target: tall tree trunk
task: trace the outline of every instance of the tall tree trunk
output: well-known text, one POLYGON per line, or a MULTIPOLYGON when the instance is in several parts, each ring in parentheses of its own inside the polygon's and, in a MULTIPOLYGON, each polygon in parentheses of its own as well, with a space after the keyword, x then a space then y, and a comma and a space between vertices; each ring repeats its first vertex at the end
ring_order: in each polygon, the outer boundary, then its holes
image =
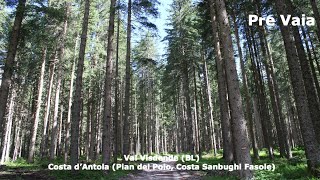
MULTIPOLYGON (((311 69, 312 74, 314 83, 315 83, 315 85, 317 92, 316 90, 318 97, 318 102, 320 102, 320 86, 316 71, 313 60, 312 53, 310 48, 308 39, 307 38, 306 33, 304 29, 305 28, 300 28, 302 29, 302 33, 304 40, 305 46, 307 50, 309 62, 311 69)), ((313 57, 316 58, 316 57, 317 56, 313 57)))
MULTIPOLYGON (((98 99, 100 99, 98 103, 98 108, 97 123, 97 138, 96 143, 97 141, 96 152, 95 157, 99 157, 99 156, 101 152, 101 123, 102 125, 101 120, 102 119, 101 116, 102 112, 101 112, 103 108, 104 107, 101 107, 103 103, 103 99, 101 98, 101 94, 99 94, 98 99)), ((100 88, 102 86, 101 84, 100 88)))
MULTIPOLYGON (((187 136, 187 151, 190 153, 195 153, 194 143, 193 132, 193 125, 191 103, 189 84, 189 80, 188 63, 186 59, 182 59, 182 74, 183 90, 183 94, 185 99, 186 107, 187 118, 186 120, 187 136)), ((184 49, 182 46, 182 52, 183 56, 184 56, 184 49)), ((187 58, 185 57, 183 57, 183 58, 187 58)))
MULTIPOLYGON (((232 128, 234 148, 236 156, 237 163, 246 164, 252 164, 250 153, 250 147, 249 142, 247 136, 247 132, 246 119, 245 121, 243 110, 239 84, 234 56, 233 51, 232 40, 230 32, 230 27, 227 13, 224 0, 215 0, 216 5, 216 9, 217 21, 219 22, 220 32, 220 40, 222 52, 222 57, 225 64, 226 75, 228 91, 229 102, 232 122, 232 128)), ((247 169, 242 169, 240 172, 240 177, 242 178, 249 179, 253 177, 253 175, 251 171, 247 169)))
POLYGON ((238 26, 236 20, 236 18, 233 12, 232 11, 232 16, 234 27, 235 34, 238 52, 240 60, 240 64, 242 77, 243 87, 245 98, 246 106, 246 110, 247 118, 249 122, 249 129, 252 145, 254 156, 255 159, 259 159, 259 150, 257 144, 257 142, 254 125, 252 117, 252 113, 253 113, 252 107, 251 98, 249 94, 247 78, 244 62, 243 58, 242 51, 240 43, 240 39, 238 30, 238 26))
MULTIPOLYGON (((299 65, 299 60, 294 42, 291 36, 290 27, 285 26, 280 23, 280 27, 286 51, 287 59, 289 67, 289 71, 292 85, 296 104, 298 113, 298 117, 300 121, 300 125, 302 133, 306 154, 308 161, 308 168, 313 172, 317 166, 320 162, 320 151, 318 151, 320 147, 318 142, 314 140, 317 139, 315 134, 313 125, 308 104, 306 92, 303 87, 304 87, 304 83, 303 78, 301 67, 299 65)), ((274 1, 277 13, 283 15, 287 16, 287 8, 285 0, 278 0, 274 1)))
POLYGON ((286 95, 286 100, 285 104, 287 111, 288 120, 290 123, 292 127, 292 129, 291 136, 292 136, 294 140, 294 144, 297 146, 301 146, 303 145, 302 140, 301 131, 298 123, 297 122, 297 118, 295 116, 293 103, 291 101, 291 93, 290 93, 286 95))
POLYGON ((282 112, 282 103, 280 97, 278 84, 275 75, 274 65, 273 60, 270 51, 270 46, 267 41, 265 33, 265 29, 263 29, 263 39, 265 43, 267 53, 268 61, 265 63, 269 66, 265 68, 267 68, 269 69, 271 77, 270 76, 270 80, 272 77, 274 90, 276 104, 274 105, 276 105, 279 112, 280 123, 281 129, 282 127, 284 143, 286 151, 286 156, 287 158, 291 158, 292 156, 291 146, 289 140, 289 135, 287 122, 282 112))
MULTIPOLYGON (((206 130, 205 123, 206 121, 204 109, 203 90, 203 85, 200 88, 200 110, 201 114, 200 131, 200 147, 199 154, 201 159, 202 152, 205 151, 206 139, 206 130)), ((204 62, 205 60, 204 53, 202 53, 202 58, 204 62)), ((200 72, 198 74, 199 79, 201 79, 200 72)), ((178 140, 182 138, 181 137, 177 136, 178 140)), ((177 119, 177 123, 179 123, 178 116, 177 119)), ((181 134, 179 133, 181 132, 177 131, 178 134, 181 134)), ((176 152, 179 153, 180 153, 180 151, 176 152)), ((204 84, 203 82, 201 83, 204 84)))
POLYGON ((64 157, 64 162, 66 163, 67 161, 70 148, 70 128, 72 108, 72 104, 74 85, 74 80, 75 76, 74 75, 76 60, 76 52, 78 44, 78 33, 76 36, 76 40, 74 50, 74 56, 72 64, 71 74, 70 85, 68 103, 68 112, 67 119, 65 127, 65 140, 64 157))
POLYGON ((2 75, 2 80, 0 90, 0 135, 2 135, 3 122, 4 120, 6 111, 9 92, 9 91, 12 81, 11 79, 14 71, 14 62, 20 37, 20 33, 22 21, 24 16, 26 0, 19 0, 18 4, 15 18, 14 23, 9 41, 8 48, 7 56, 5 61, 4 72, 2 75))
MULTIPOLYGON (((209 82, 209 77, 207 65, 205 60, 203 66, 204 76, 204 85, 206 91, 205 94, 205 99, 207 102, 208 107, 208 111, 207 113, 209 118, 207 119, 208 121, 209 127, 209 132, 210 138, 207 140, 211 142, 210 143, 211 149, 212 147, 214 151, 214 155, 217 155, 217 150, 216 133, 214 128, 213 117, 213 107, 211 95, 211 86, 209 82)), ((228 147, 228 149, 232 149, 232 147, 228 147)), ((227 152, 227 149, 226 150, 227 152)))
MULTIPOLYGON (((63 151, 62 144, 62 136, 63 120, 64 108, 63 104, 60 104, 60 109, 59 124, 58 134, 57 145, 57 156, 59 157, 61 156, 63 151)), ((64 82, 63 83, 64 85, 64 82)))
POLYGON ((119 137, 120 142, 119 144, 120 150, 119 150, 121 155, 122 153, 123 155, 123 147, 124 145, 123 130, 124 115, 123 108, 124 110, 123 104, 124 106, 124 98, 125 84, 123 78, 120 78, 119 82, 119 84, 120 82, 119 87, 122 87, 120 88, 119 97, 119 103, 120 101, 119 109, 120 113, 119 120, 119 124, 120 130, 119 134, 120 138, 119 137))
POLYGON ((15 123, 16 123, 15 126, 16 126, 15 130, 14 147, 12 160, 14 161, 17 160, 18 157, 20 157, 21 144, 22 136, 21 138, 22 130, 22 115, 18 115, 18 116, 15 123))
MULTIPOLYGON (((320 111, 319 104, 315 87, 310 68, 305 52, 303 45, 298 27, 293 26, 292 29, 294 38, 295 46, 297 50, 299 60, 303 78, 305 90, 306 90, 307 99, 310 112, 311 119, 312 119, 315 132, 317 139, 319 140, 318 143, 320 143, 320 111)), ((288 10, 290 14, 294 14, 295 10, 296 10, 291 1, 287 0, 288 8, 288 10)))
POLYGON ((16 91, 13 86, 11 94, 11 96, 8 110, 8 114, 5 131, 6 132, 1 144, 2 144, 1 149, 2 153, 1 154, 0 165, 9 160, 9 152, 11 145, 11 137, 12 123, 14 115, 16 92, 16 91))
POLYGON ((268 154, 270 159, 274 158, 273 154, 272 139, 272 130, 269 112, 267 108, 267 102, 265 96, 264 86, 263 82, 261 78, 259 62, 255 60, 258 59, 258 54, 255 41, 254 36, 248 27, 246 25, 246 34, 248 43, 248 47, 250 55, 251 63, 251 69, 253 72, 253 79, 255 87, 256 101, 258 109, 259 109, 256 115, 260 114, 259 115, 259 119, 262 125, 261 127, 264 140, 265 146, 268 150, 268 154))
MULTIPOLYGON (((115 103, 114 126, 114 140, 115 138, 114 145, 115 145, 114 152, 114 160, 115 164, 117 162, 117 158, 119 154, 119 149, 121 149, 120 142, 121 144, 120 135, 120 131, 119 112, 119 51, 120 33, 120 10, 118 10, 117 25, 116 45, 116 58, 115 77, 115 103)), ((118 6, 120 6, 120 1, 118 1, 118 6)))
MULTIPOLYGON (((263 64, 264 64, 267 77, 269 91, 270 95, 271 105, 277 133, 278 141, 280 152, 280 156, 284 156, 291 157, 290 153, 291 151, 288 144, 287 143, 286 138, 288 138, 286 129, 287 128, 283 127, 284 121, 282 112, 282 108, 281 104, 280 99, 277 98, 276 93, 276 88, 277 84, 275 77, 273 73, 273 68, 271 63, 272 59, 271 60, 270 54, 267 53, 267 42, 266 40, 264 26, 258 26, 258 33, 260 42, 260 46, 262 51, 263 60, 263 64)), ((261 6, 260 1, 256 0, 256 11, 261 17, 261 6)))
POLYGON ((316 30, 318 38, 320 41, 320 16, 316 1, 317 0, 310 0, 311 5, 313 12, 313 14, 315 18, 317 26, 317 32, 316 30))
POLYGON ((71 146, 70 150, 71 154, 70 158, 72 167, 78 163, 79 153, 79 135, 81 136, 81 134, 79 134, 79 124, 81 118, 82 96, 82 80, 84 65, 84 60, 85 52, 87 37, 88 26, 89 16, 90 4, 90 0, 85 0, 85 8, 82 27, 81 42, 80 44, 79 57, 77 65, 76 75, 75 94, 72 106, 72 114, 71 135, 71 146))
POLYGON ((128 8, 127 27, 127 43, 126 62, 125 81, 125 95, 124 110, 123 129, 123 155, 129 155, 130 151, 130 143, 129 126, 130 126, 129 122, 129 118, 130 98, 130 88, 131 70, 131 66, 130 62, 131 56, 131 14, 132 3, 131 0, 128 0, 128 8))
MULTIPOLYGON (((198 94, 197 88, 196 73, 196 69, 194 66, 193 71, 193 76, 194 80, 193 78, 194 84, 194 113, 195 119, 194 117, 195 124, 194 122, 195 126, 195 127, 194 131, 196 140, 196 151, 199 155, 200 140, 199 136, 200 136, 199 130, 199 126, 198 125, 200 121, 199 114, 198 99, 197 92, 198 94)), ((216 149, 215 150, 216 152, 216 149)))
POLYGON ((151 154, 152 152, 152 138, 151 133, 152 114, 151 107, 152 107, 151 103, 152 97, 152 87, 150 85, 150 73, 147 67, 146 69, 146 74, 147 72, 146 80, 145 80, 147 84, 147 92, 151 92, 147 94, 149 95, 148 96, 146 100, 147 102, 147 120, 147 136, 148 154, 151 154))
MULTIPOLYGON (((134 96, 132 95, 130 97, 129 103, 130 102, 129 108, 129 112, 130 116, 129 117, 129 124, 130 126, 128 127, 129 135, 129 153, 132 154, 133 152, 133 129, 134 129, 132 125, 134 123, 132 123, 133 121, 136 116, 135 112, 134 111, 134 100, 133 102, 134 96)), ((137 94, 133 92, 134 87, 133 86, 131 90, 130 88, 131 93, 129 94, 132 94, 136 95, 137 94)), ((131 84, 135 84, 134 82, 134 78, 131 78, 131 84)), ((131 72, 132 74, 132 69, 131 72)))
MULTIPOLYGON (((218 88, 220 107, 221 124, 222 128, 223 148, 223 156, 227 163, 231 163, 234 159, 234 155, 233 152, 234 152, 232 139, 231 126, 229 111, 229 110, 226 79, 225 68, 225 62, 223 62, 221 55, 221 50, 219 38, 218 27, 214 8, 213 3, 210 2, 210 12, 212 21, 213 37, 216 62, 217 66, 218 80, 218 88)), ((204 73, 206 74, 206 69, 204 69, 204 73)), ((206 66, 206 61, 204 65, 206 66)))
POLYGON ((307 27, 306 29, 307 33, 311 47, 313 54, 315 62, 317 67, 318 73, 320 73, 320 65, 319 60, 317 56, 317 52, 315 51, 315 47, 312 39, 314 39, 316 38, 312 38, 312 37, 309 30, 308 29, 307 27))
POLYGON ((182 152, 186 150, 185 146, 185 142, 186 136, 184 122, 183 111, 182 102, 183 104, 181 97, 181 84, 177 89, 177 100, 178 112, 179 116, 178 119, 179 127, 178 131, 180 132, 180 142, 181 150, 182 152))
POLYGON ((96 102, 96 98, 95 94, 97 93, 96 90, 97 88, 95 87, 93 91, 93 96, 91 102, 90 101, 91 107, 91 127, 90 125, 91 131, 91 137, 89 153, 89 159, 93 161, 95 161, 96 157, 94 152, 96 144, 97 120, 97 112, 95 112, 99 110, 100 109, 96 107, 97 103, 96 102))
POLYGON ((33 127, 30 142, 30 147, 28 157, 28 162, 33 162, 35 147, 36 137, 37 135, 38 125, 40 113, 42 101, 43 88, 45 71, 46 64, 46 60, 47 48, 45 47, 43 47, 42 52, 42 61, 41 65, 39 81, 38 88, 38 93, 35 115, 33 121, 33 127))
MULTIPOLYGON (((311 118, 312 119, 315 132, 317 139, 320 139, 320 111, 317 93, 316 92, 315 85, 312 76, 310 68, 305 52, 303 45, 298 27, 293 26, 292 29, 294 38, 295 46, 297 50, 298 55, 302 72, 303 79, 304 81, 304 85, 306 92, 308 102, 311 118)), ((288 10, 289 13, 294 14, 294 13, 296 9, 293 5, 291 1, 287 0, 288 10)))
POLYGON ((315 132, 316 136, 319 141, 318 141, 320 144, 320 111, 317 92, 316 91, 314 80, 312 77, 312 75, 308 61, 303 47, 302 40, 300 39, 300 35, 299 31, 297 27, 293 27, 293 32, 295 40, 295 43, 297 50, 300 62, 300 65, 302 72, 304 83, 304 85, 306 92, 308 102, 311 118, 312 119, 315 132))
POLYGON ((55 72, 55 67, 57 55, 57 52, 55 51, 51 58, 51 60, 49 63, 49 84, 48 88, 47 93, 46 107, 45 114, 43 122, 43 135, 41 141, 41 147, 40 149, 41 153, 41 157, 44 157, 47 150, 47 136, 49 120, 51 103, 51 95, 53 87, 54 76, 55 72))
POLYGON ((270 115, 268 110, 268 106, 265 95, 264 86, 263 82, 261 78, 260 69, 258 62, 255 62, 253 58, 251 58, 251 62, 254 79, 255 87, 256 87, 257 101, 259 105, 258 107, 260 115, 260 117, 262 125, 262 129, 266 147, 268 150, 268 154, 270 159, 274 159, 273 148, 273 140, 271 123, 270 119, 270 115))
POLYGON ((116 5, 116 0, 111 0, 110 9, 109 27, 108 32, 107 46, 106 73, 105 83, 104 102, 104 106, 103 135, 102 139, 103 143, 102 148, 103 163, 108 164, 110 163, 110 159, 112 150, 111 142, 112 144, 112 101, 112 92, 111 88, 113 77, 112 71, 113 67, 113 59, 114 45, 113 47, 114 41, 113 43, 114 35, 114 24, 116 5))
POLYGON ((58 54, 59 60, 57 66, 58 66, 57 75, 57 81, 55 99, 54 109, 53 122, 53 126, 51 134, 50 154, 50 159, 54 159, 56 152, 58 133, 58 127, 59 109, 60 99, 61 87, 63 79, 64 73, 64 66, 63 59, 64 61, 65 42, 67 30, 68 22, 69 9, 70 3, 65 2, 65 14, 62 32, 60 39, 60 44, 58 50, 58 54))
MULTIPOLYGON (((53 160, 55 156, 56 152, 57 139, 58 129, 58 122, 59 112, 60 94, 61 90, 62 72, 59 72, 60 71, 62 71, 61 67, 58 68, 58 77, 55 94, 55 98, 54 109, 52 125, 51 134, 51 140, 49 152, 49 159, 53 160)), ((63 66, 61 64, 57 66, 63 66)))
POLYGON ((88 91, 87 107, 87 111, 86 128, 86 132, 85 136, 86 134, 85 141, 85 148, 84 146, 85 150, 86 160, 87 162, 89 159, 89 153, 90 145, 91 145, 90 143, 92 135, 91 134, 91 129, 92 117, 91 115, 92 107, 91 105, 92 99, 93 94, 90 88, 88 91))

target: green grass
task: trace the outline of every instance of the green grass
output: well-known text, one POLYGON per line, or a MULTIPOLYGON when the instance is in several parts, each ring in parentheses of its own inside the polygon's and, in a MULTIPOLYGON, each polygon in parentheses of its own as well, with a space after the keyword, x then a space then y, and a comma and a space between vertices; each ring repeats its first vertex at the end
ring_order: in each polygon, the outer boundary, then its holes
POLYGON ((310 179, 317 179, 311 175, 307 168, 307 161, 304 152, 304 150, 300 148, 297 148, 292 150, 292 152, 293 158, 289 159, 289 160, 285 158, 280 158, 280 155, 278 151, 275 151, 275 156, 274 160, 270 160, 267 155, 266 151, 262 151, 259 155, 260 155, 260 160, 256 160, 255 159, 254 164, 274 163, 275 165, 275 171, 255 171, 255 176, 257 180, 262 179, 260 180, 267 179, 299 179, 303 180, 310 179))
MULTIPOLYGON (((255 171, 254 174, 255 179, 260 180, 289 180, 293 179, 302 180, 313 180, 320 179, 314 177, 308 172, 306 159, 303 148, 296 148, 292 150, 293 158, 289 160, 285 158, 280 158, 280 153, 276 149, 274 153, 275 159, 271 161, 268 157, 268 152, 264 149, 259 152, 260 160, 255 160, 252 164, 263 164, 265 163, 270 164, 275 163, 275 171, 267 171, 263 170, 259 171, 255 171)), ((229 180, 238 179, 234 174, 229 172, 223 171, 206 171, 209 173, 203 178, 206 180, 214 179, 215 180, 229 180)), ((205 153, 197 164, 201 165, 205 163, 208 164, 226 164, 222 158, 222 152, 219 152, 216 157, 211 153, 205 153)), ((191 164, 195 162, 187 162, 184 164, 191 164)))
POLYGON ((39 170, 42 168, 38 165, 40 164, 33 163, 29 163, 24 159, 20 158, 15 161, 10 161, 5 163, 6 167, 7 166, 6 168, 11 169, 17 169, 34 170, 39 170))
MULTIPOLYGON (((49 177, 53 177, 59 180, 71 179, 84 180, 92 179, 101 180, 116 180, 126 175, 132 171, 122 171, 124 170, 111 171, 106 174, 102 171, 98 171, 91 170, 93 171, 87 171, 81 170, 74 173, 72 171, 56 170, 51 170, 51 171, 47 169, 50 163, 59 165, 60 164, 64 164, 64 162, 62 158, 58 158, 53 160, 45 159, 39 160, 41 159, 35 159, 34 163, 29 163, 24 159, 21 158, 15 161, 6 162, 5 165, 6 165, 6 169, 12 171, 17 170, 34 171, 38 171, 42 173, 40 174, 45 174, 49 177)), ((97 164, 101 164, 101 163, 98 159, 95 163, 97 164)))
MULTIPOLYGON (((270 160, 266 150, 262 150, 259 152, 260 160, 254 160, 253 164, 262 164, 266 163, 269 164, 274 163, 276 168, 275 167, 275 171, 255 171, 254 173, 255 179, 260 180, 271 180, 275 179, 284 180, 291 179, 310 180, 314 180, 318 179, 314 177, 308 172, 305 154, 304 155, 304 150, 300 148, 297 148, 292 150, 293 158, 289 160, 280 157, 279 153, 276 149, 274 153, 275 155, 274 160, 270 160)), ((63 164, 63 158, 58 158, 52 161, 47 159, 43 160, 35 159, 35 162, 31 164, 23 159, 19 159, 13 162, 7 162, 6 164, 8 169, 12 170, 16 169, 23 170, 38 171, 45 172, 48 176, 53 177, 57 179, 81 179, 85 180, 89 179, 106 180, 115 180, 126 175, 133 171, 110 171, 108 175, 101 171, 78 171, 78 173, 74 174, 70 171, 48 171, 47 167, 49 163, 58 164, 63 164)), ((211 151, 207 153, 203 153, 202 157, 198 163, 192 162, 184 162, 186 163, 179 162, 177 163, 188 164, 199 164, 200 166, 205 163, 208 164, 225 164, 225 163, 222 157, 222 152, 219 152, 216 157, 211 151)), ((221 171, 206 171, 208 172, 204 179, 207 180, 213 179, 218 180, 233 180, 238 179, 235 174, 235 172, 221 171)), ((100 158, 94 163, 101 164, 101 159, 100 158)), ((174 154, 180 157, 184 154, 174 154)), ((130 162, 130 164, 135 164, 139 162, 130 162)))

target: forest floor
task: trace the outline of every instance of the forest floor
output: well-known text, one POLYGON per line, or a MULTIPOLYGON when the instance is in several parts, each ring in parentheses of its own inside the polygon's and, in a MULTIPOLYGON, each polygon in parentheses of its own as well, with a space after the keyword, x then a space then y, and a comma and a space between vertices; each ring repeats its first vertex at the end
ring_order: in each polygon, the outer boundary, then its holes
POLYGON ((100 179, 108 179, 131 180, 161 180, 165 179, 170 180, 170 179, 187 180, 200 180, 206 173, 202 171, 180 171, 175 168, 177 162, 173 161, 163 162, 149 162, 143 164, 147 165, 150 164, 151 167, 153 163, 154 164, 168 165, 174 168, 171 170, 153 170, 131 171, 123 172, 119 171, 111 173, 106 176, 97 171, 96 171, 94 175, 90 173, 95 171, 80 171, 80 174, 74 175, 70 178, 68 171, 59 171, 59 173, 51 173, 55 171, 44 170, 38 166, 34 166, 26 164, 21 160, 18 164, 10 163, 0 172, 0 179, 16 179, 31 180, 35 179, 40 180, 70 179, 87 179, 84 177, 88 177, 90 179, 101 176, 100 179))
MULTIPOLYGON (((33 164, 28 163, 23 159, 19 159, 16 161, 6 163, 5 167, 0 167, 0 179, 22 179, 31 180, 35 179, 39 180, 68 179, 86 180, 90 179, 109 180, 131 180, 129 179, 138 180, 156 180, 169 179, 196 180, 201 179, 208 180, 213 179, 224 180, 237 179, 235 175, 235 171, 231 172, 227 171, 179 171, 176 169, 164 171, 162 170, 126 171, 119 171, 111 172, 106 175, 101 171, 80 171, 76 174, 74 174, 70 171, 49 171, 47 168, 49 163, 59 164, 63 164, 63 159, 57 159, 53 161, 43 160, 36 160, 33 164)), ((276 167, 274 171, 255 171, 254 175, 256 180, 273 179, 299 179, 303 180, 307 179, 312 180, 316 180, 317 178, 311 176, 307 169, 306 160, 303 149, 293 149, 293 158, 289 160, 279 157, 279 153, 275 150, 275 160, 270 160, 267 156, 266 151, 260 151, 260 160, 254 160, 254 164, 274 163, 276 167)), ((197 164, 201 165, 202 163, 213 164, 224 163, 221 154, 215 156, 211 153, 203 155, 201 159, 197 164)), ((158 163, 168 165, 175 168, 175 164, 180 162, 170 161, 172 162, 143 162, 146 164, 158 163)))
POLYGON ((50 177, 46 171, 32 170, 14 169, 16 170, 8 170, 0 172, 0 179, 13 179, 34 180, 51 180, 55 179, 54 177, 50 177))
MULTIPOLYGON (((159 164, 163 165, 167 165, 173 168, 173 170, 146 170, 140 171, 133 173, 131 173, 126 176, 122 178, 119 179, 121 180, 164 180, 162 179, 171 180, 198 180, 202 179, 205 174, 203 171, 181 171, 176 169, 175 167, 177 162, 175 161, 169 161, 167 162, 160 162, 159 164)), ((148 163, 152 165, 154 163, 148 163)))

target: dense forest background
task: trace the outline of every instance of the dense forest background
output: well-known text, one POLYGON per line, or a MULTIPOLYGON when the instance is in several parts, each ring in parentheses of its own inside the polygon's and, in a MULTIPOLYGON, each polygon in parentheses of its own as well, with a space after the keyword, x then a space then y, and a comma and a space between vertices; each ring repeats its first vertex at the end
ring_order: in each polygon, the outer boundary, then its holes
MULTIPOLYGON (((1 78, 0 101, 0 164, 9 164, 25 158, 30 165, 47 158, 51 161, 59 159, 72 166, 80 162, 101 162, 108 164, 121 161, 121 156, 129 154, 150 154, 183 153, 218 156, 222 155, 224 163, 252 164, 263 158, 260 153, 264 152, 269 162, 276 162, 277 157, 283 159, 284 164, 298 164, 309 177, 320 177, 320 84, 320 28, 319 1, 315 0, 172 0, 168 13, 166 36, 162 41, 167 45, 164 53, 159 46, 157 24, 161 2, 156 0, 10 0, 0 0, 0 69, 1 78), (304 14, 315 18, 316 26, 284 26, 278 21, 277 26, 248 26, 248 14, 263 16, 272 15, 277 19, 280 14, 300 17, 304 14), (297 157, 297 150, 303 153, 297 157)), ((251 179, 256 172, 243 169, 235 175, 243 179, 251 179)))

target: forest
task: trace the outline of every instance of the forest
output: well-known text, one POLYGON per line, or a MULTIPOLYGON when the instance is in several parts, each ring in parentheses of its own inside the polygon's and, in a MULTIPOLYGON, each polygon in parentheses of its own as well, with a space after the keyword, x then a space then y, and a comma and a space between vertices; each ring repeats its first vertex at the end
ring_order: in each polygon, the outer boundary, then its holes
POLYGON ((320 179, 320 26, 319 0, 123 0, 0 0, 0 179, 222 179, 320 179), (117 163, 121 165, 120 170, 77 170, 73 167, 79 164, 110 165, 117 163), (190 167, 214 165, 243 165, 236 171, 221 170, 190 170, 190 167), (303 18, 311 17, 315 23, 297 23, 291 18, 285 26, 282 17, 287 15, 303 18), (136 169, 141 161, 146 166, 167 166, 173 170, 141 171, 136 169), (275 18, 274 26, 264 22, 251 22, 250 15, 275 18), (274 170, 256 170, 243 168, 252 165, 274 165, 274 170), (180 157, 174 161, 152 161, 158 156, 180 157), (47 170, 54 165, 71 165, 69 170, 47 170), (184 162, 183 157, 199 157, 197 161, 184 162), (131 161, 128 155, 138 155, 131 161), (135 170, 122 168, 129 166, 135 170))

